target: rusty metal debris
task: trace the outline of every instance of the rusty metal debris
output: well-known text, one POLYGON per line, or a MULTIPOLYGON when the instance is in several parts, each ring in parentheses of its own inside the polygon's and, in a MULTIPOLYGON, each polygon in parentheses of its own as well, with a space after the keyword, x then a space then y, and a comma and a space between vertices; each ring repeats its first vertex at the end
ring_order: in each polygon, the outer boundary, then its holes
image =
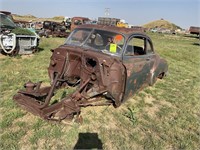
POLYGON ((27 82, 24 90, 19 90, 18 93, 14 96, 14 100, 21 106, 34 114, 39 116, 47 120, 51 120, 60 121, 64 119, 72 119, 75 115, 79 118, 81 111, 81 107, 105 105, 112 105, 115 107, 119 107, 122 103, 144 87, 145 86, 154 84, 157 78, 161 78, 166 74, 168 69, 167 62, 154 52, 152 41, 148 36, 133 29, 115 27, 99 25, 83 25, 76 28, 69 36, 65 44, 53 50, 48 69, 49 76, 51 80, 51 86, 45 87, 41 87, 42 82, 35 83, 27 82), (63 87, 69 87, 72 86, 77 86, 77 90, 63 99, 59 102, 52 105, 50 101, 56 91, 63 87))
POLYGON ((83 17, 73 17, 71 20, 71 24, 69 29, 71 30, 69 31, 73 31, 77 26, 86 24, 91 20, 89 18, 83 17))
POLYGON ((69 20, 71 21, 66 22, 64 21, 60 23, 52 21, 44 21, 43 23, 43 27, 41 31, 39 33, 40 37, 44 36, 47 37, 51 36, 54 37, 68 37, 70 32, 74 30, 78 25, 86 24, 89 20, 89 18, 81 17, 74 17, 69 20), (65 31, 68 30, 68 32, 65 31))
POLYGON ((52 21, 44 21, 43 24, 43 26, 40 32, 39 31, 39 36, 42 37, 42 36, 49 37, 51 35, 53 37, 66 37, 70 34, 67 32, 66 33, 66 28, 64 23, 59 23, 52 21))

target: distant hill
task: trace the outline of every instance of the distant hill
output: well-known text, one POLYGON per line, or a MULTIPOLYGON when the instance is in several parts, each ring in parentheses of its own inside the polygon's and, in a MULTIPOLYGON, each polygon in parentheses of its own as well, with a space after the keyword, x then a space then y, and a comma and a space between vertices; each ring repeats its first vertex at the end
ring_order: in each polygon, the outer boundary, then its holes
POLYGON ((14 14, 12 14, 12 16, 18 18, 16 17, 21 18, 37 18, 35 16, 28 14, 30 15, 23 15, 25 16, 14 14))
POLYGON ((38 18, 32 15, 27 15, 21 16, 23 15, 12 14, 13 18, 16 20, 24 21, 28 21, 33 20, 38 18))
POLYGON ((142 26, 149 29, 154 28, 163 28, 173 30, 180 29, 182 28, 166 20, 163 19, 159 20, 153 21, 142 26))
MULTIPOLYGON (((62 22, 64 20, 64 16, 57 16, 50 18, 38 18, 32 15, 25 15, 21 16, 23 15, 12 14, 12 15, 15 20, 22 21, 28 21, 26 22, 33 21, 49 21, 62 22)), ((182 28, 174 24, 169 22, 169 21, 162 19, 154 21, 153 21, 149 23, 143 25, 143 27, 150 29, 153 28, 164 28, 172 30, 180 29, 182 28)))
POLYGON ((58 20, 62 20, 63 21, 65 17, 63 16, 56 16, 51 19, 58 20))
POLYGON ((32 15, 25 15, 21 16, 23 15, 12 14, 12 15, 15 20, 22 21, 28 21, 26 22, 33 21, 49 21, 62 22, 64 20, 64 16, 56 16, 52 18, 38 18, 32 15))

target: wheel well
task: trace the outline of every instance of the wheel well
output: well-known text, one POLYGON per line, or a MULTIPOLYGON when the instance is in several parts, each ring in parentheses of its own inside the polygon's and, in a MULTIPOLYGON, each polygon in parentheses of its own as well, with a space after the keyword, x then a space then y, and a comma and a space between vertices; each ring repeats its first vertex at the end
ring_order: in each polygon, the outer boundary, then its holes
POLYGON ((160 79, 161 79, 165 76, 165 72, 163 72, 159 74, 158 77, 160 79))

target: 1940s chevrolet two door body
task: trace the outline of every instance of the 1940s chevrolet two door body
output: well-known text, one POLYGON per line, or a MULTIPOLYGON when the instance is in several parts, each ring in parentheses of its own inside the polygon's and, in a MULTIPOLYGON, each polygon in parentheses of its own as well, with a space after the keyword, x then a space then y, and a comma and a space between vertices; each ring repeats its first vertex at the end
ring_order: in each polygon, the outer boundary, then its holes
POLYGON ((18 104, 25 106, 30 111, 46 119, 58 118, 61 120, 73 115, 80 113, 80 107, 112 104, 116 107, 120 106, 122 102, 126 100, 134 94, 140 89, 146 85, 153 85, 157 78, 162 78, 167 73, 168 67, 167 62, 155 53, 151 39, 144 33, 132 29, 98 25, 83 25, 78 27, 70 34, 65 43, 52 51, 53 53, 50 59, 50 62, 48 70, 51 81, 51 86, 41 88, 39 83, 33 83, 29 82, 25 84, 26 90, 20 90, 14 97, 18 104), (71 86, 77 86, 77 90, 56 104, 50 104, 50 100, 56 90, 57 90, 64 85, 71 86))

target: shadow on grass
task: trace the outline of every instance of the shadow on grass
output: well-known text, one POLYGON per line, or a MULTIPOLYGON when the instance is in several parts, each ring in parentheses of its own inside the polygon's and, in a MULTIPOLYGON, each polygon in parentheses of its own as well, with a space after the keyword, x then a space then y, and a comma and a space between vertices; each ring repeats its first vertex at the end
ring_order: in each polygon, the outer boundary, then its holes
POLYGON ((200 46, 200 42, 198 43, 193 43, 193 45, 200 46))
POLYGON ((38 47, 37 50, 37 52, 40 52, 44 50, 44 48, 38 47))
POLYGON ((74 150, 79 149, 103 149, 102 147, 102 143, 100 139, 99 138, 97 133, 79 133, 79 137, 77 142, 75 146, 74 145, 74 150))
POLYGON ((184 37, 193 38, 199 39, 199 36, 191 35, 184 35, 184 37))

